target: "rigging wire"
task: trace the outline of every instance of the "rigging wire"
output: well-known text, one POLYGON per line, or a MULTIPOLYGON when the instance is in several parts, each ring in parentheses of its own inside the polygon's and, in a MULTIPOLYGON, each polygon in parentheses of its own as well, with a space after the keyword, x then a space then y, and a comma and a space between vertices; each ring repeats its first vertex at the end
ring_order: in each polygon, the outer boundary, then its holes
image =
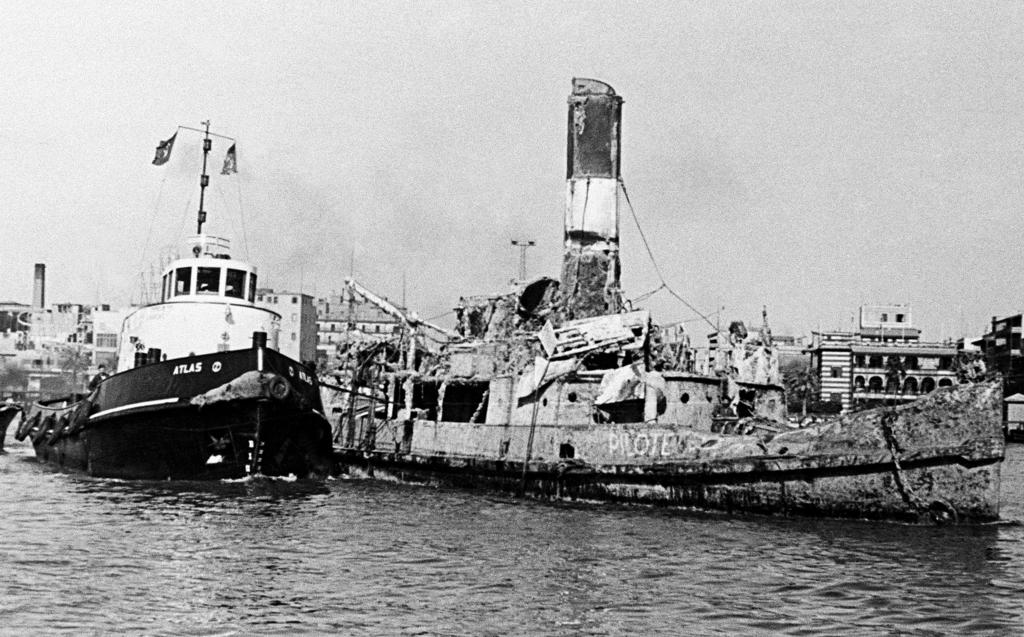
POLYGON ((670 287, 666 281, 649 245, 648 241, 639 222, 637 215, 629 196, 624 182, 620 175, 619 183, 624 195, 633 219, 643 243, 658 277, 661 282, 663 288, 667 290, 670 294, 705 321, 713 328, 718 330, 718 326, 670 287))
POLYGON ((155 221, 162 197, 165 185, 168 178, 167 171, 163 171, 164 175, 160 183, 157 194, 150 217, 150 221, 138 267, 138 270, 141 275, 145 266, 146 257, 153 232, 155 221))
POLYGON ((240 180, 236 171, 234 180, 236 184, 239 206, 239 215, 242 233, 243 250, 244 250, 246 260, 250 260, 245 222, 245 213, 243 208, 243 204, 240 180))
POLYGON ((653 290, 633 298, 628 301, 631 304, 639 303, 649 298, 666 287, 664 283, 663 283, 653 290))
POLYGON ((182 216, 181 227, 179 230, 178 241, 180 242, 186 235, 186 225, 189 221, 191 208, 191 195, 189 195, 185 206, 184 213, 182 216))
POLYGON ((455 310, 453 309, 437 315, 422 320, 428 322, 432 322, 436 320, 447 316, 451 314, 454 314, 455 310))
MULTIPOLYGON (((243 250, 245 254, 245 259, 249 260, 248 248, 246 239, 244 221, 244 215, 239 211, 239 219, 241 226, 241 232, 240 230, 243 250)), ((217 187, 217 191, 221 198, 221 200, 225 213, 225 217, 229 209, 223 189, 219 181, 217 187)), ((235 227, 233 223, 231 223, 231 227, 232 231, 235 231, 235 227)), ((241 199, 239 195, 239 205, 241 205, 241 199)))

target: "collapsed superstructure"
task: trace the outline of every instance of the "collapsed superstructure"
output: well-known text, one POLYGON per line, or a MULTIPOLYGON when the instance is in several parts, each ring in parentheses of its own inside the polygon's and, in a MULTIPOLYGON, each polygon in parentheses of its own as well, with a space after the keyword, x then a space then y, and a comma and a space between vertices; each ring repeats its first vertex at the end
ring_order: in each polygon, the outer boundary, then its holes
POLYGON ((440 479, 505 488, 547 496, 654 502, 703 507, 910 519, 921 517, 991 519, 998 513, 998 467, 1001 439, 992 388, 982 387, 934 402, 957 422, 953 432, 946 425, 924 435, 912 429, 929 418, 917 411, 867 413, 813 429, 790 431, 785 422, 786 405, 769 329, 750 335, 741 323, 732 324, 717 353, 714 370, 700 374, 688 336, 679 325, 660 328, 645 310, 628 307, 620 290, 619 227, 622 100, 607 83, 574 78, 569 103, 564 249, 560 280, 544 277, 523 283, 507 294, 461 298, 456 308, 457 336, 432 348, 417 345, 416 326, 410 323, 398 346, 371 351, 357 361, 334 432, 343 467, 385 471, 406 479, 440 479), (957 491, 953 486, 968 477, 971 487, 957 491))

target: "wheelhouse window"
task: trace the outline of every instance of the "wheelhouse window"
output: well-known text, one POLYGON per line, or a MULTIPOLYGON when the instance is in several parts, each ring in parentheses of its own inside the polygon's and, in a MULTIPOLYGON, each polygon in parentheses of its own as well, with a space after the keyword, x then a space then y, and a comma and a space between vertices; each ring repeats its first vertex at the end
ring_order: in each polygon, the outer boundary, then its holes
POLYGON ((249 278, 248 301, 253 302, 256 296, 257 280, 257 276, 254 272, 249 274, 249 278))
POLYGON ((219 290, 220 269, 215 267, 197 267, 196 288, 197 294, 217 294, 219 290))
POLYGON ((225 288, 224 292, 225 296, 242 299, 245 295, 245 278, 246 272, 242 270, 232 269, 226 269, 225 288))
POLYGON ((175 286, 174 291, 175 295, 187 295, 191 293, 191 274, 192 270, 189 266, 175 269, 175 286))

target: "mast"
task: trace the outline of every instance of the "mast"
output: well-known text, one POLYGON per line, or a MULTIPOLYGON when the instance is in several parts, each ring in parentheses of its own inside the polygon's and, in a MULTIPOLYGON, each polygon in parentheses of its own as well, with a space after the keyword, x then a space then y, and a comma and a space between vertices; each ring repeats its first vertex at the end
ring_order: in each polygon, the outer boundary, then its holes
POLYGON ((212 147, 209 130, 210 126, 210 119, 200 123, 205 127, 204 133, 203 150, 203 165, 200 183, 201 189, 197 225, 197 234, 202 235, 202 227, 206 220, 206 213, 204 209, 204 200, 205 190, 209 183, 209 177, 207 174, 207 167, 208 155, 212 147))

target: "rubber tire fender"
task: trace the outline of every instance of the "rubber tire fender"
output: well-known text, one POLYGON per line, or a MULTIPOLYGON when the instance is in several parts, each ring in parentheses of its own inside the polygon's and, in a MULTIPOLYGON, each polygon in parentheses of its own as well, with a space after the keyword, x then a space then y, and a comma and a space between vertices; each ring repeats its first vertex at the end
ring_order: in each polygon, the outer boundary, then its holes
POLYGON ((291 394, 291 387, 287 380, 281 376, 274 375, 266 384, 268 394, 273 398, 277 400, 284 400, 291 394))
POLYGON ((37 444, 45 437, 51 426, 56 426, 56 417, 53 413, 43 418, 39 421, 38 430, 32 436, 32 440, 33 444, 37 444))
POLYGON ((70 416, 67 414, 62 414, 57 420, 46 441, 48 445, 53 446, 60 438, 64 436, 65 430, 68 426, 70 421, 70 416))
POLYGON ((41 418, 41 414, 38 412, 30 416, 23 412, 21 421, 15 435, 16 440, 23 441, 28 435, 32 429, 41 418))

